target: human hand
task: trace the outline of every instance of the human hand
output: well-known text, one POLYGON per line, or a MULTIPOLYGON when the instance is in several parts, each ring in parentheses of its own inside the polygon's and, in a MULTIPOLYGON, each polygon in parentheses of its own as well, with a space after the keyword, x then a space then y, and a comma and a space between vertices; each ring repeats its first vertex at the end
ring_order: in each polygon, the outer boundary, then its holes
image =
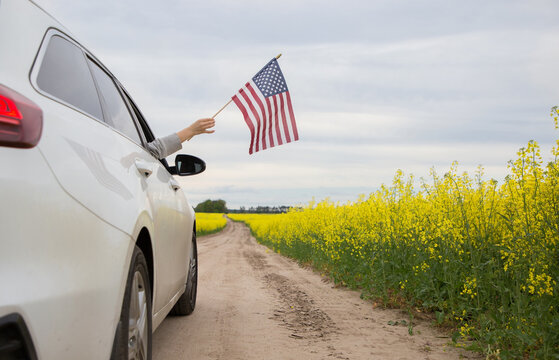
POLYGON ((212 118, 204 118, 198 120, 193 123, 188 127, 182 130, 177 133, 182 142, 189 140, 193 137, 200 134, 208 133, 214 133, 216 130, 208 130, 215 126, 215 120, 212 118))

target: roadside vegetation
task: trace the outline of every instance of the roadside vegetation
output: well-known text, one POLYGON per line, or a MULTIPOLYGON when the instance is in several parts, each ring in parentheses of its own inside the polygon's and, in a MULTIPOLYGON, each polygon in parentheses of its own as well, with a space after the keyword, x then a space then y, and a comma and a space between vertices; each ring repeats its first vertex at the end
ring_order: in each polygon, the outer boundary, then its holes
MULTIPOLYGON (((398 170, 392 184, 354 202, 341 205, 326 200, 276 215, 232 214, 230 218, 247 223, 257 239, 277 252, 294 258, 330 275, 336 282, 361 290, 364 296, 386 305, 408 309, 411 319, 417 311, 430 312, 437 324, 454 332, 452 338, 456 345, 483 352, 491 359, 559 359, 559 143, 558 139, 548 163, 544 164, 538 144, 532 141, 518 151, 516 159, 508 163, 509 173, 501 184, 494 180, 485 180, 481 166, 475 175, 459 173, 456 162, 443 177, 432 170, 429 180, 422 179, 418 188, 413 178, 398 170)), ((552 108, 552 115, 557 130, 558 108, 552 108)))
POLYGON ((222 230, 226 225, 227 221, 223 213, 196 213, 196 220, 197 236, 201 236, 216 233, 222 230))
POLYGON ((222 214, 227 212, 228 210, 225 201, 221 199, 215 200, 208 199, 198 204, 197 205, 194 210, 198 213, 198 212, 205 213, 220 213, 222 214))

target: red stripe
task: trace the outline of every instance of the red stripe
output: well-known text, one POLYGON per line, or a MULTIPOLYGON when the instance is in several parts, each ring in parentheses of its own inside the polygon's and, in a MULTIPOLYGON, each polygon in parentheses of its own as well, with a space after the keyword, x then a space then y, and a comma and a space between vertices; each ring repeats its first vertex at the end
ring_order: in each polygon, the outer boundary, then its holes
POLYGON ((294 136, 294 141, 296 141, 299 139, 298 132, 296 124, 294 115, 290 96, 289 91, 285 91, 286 96, 288 109, 292 127, 293 132, 294 136))
POLYGON ((269 126, 268 131, 269 132, 268 134, 270 143, 270 147, 275 147, 274 142, 272 134, 272 128, 273 130, 272 123, 272 115, 271 104, 269 98, 265 98, 266 103, 267 103, 269 126))
POLYGON ((263 104, 260 99, 259 97, 253 88, 250 84, 251 83, 247 83, 247 85, 246 85, 252 96, 260 108, 261 109, 262 117, 263 128, 262 131, 262 144, 263 150, 267 150, 266 139, 265 135, 266 133, 266 113, 263 104))
POLYGON ((281 111, 282 121, 287 143, 291 142, 291 138, 290 136, 288 127, 285 114, 285 110, 283 97, 280 93, 279 95, 281 106, 281 111))
POLYGON ((278 109, 276 96, 273 96, 274 106, 274 114, 273 118, 275 126, 276 134, 278 141, 278 145, 282 145, 283 143, 281 136, 279 125, 278 109))
POLYGON ((243 104, 240 101, 236 95, 232 97, 232 98, 234 102, 242 113, 244 117, 244 119, 246 123, 249 128, 251 135, 251 141, 249 149, 249 154, 253 154, 254 136, 255 130, 254 126, 251 121, 247 111, 243 104))
POLYGON ((257 152, 261 149, 259 148, 260 142, 260 128, 261 124, 260 123, 261 121, 259 116, 252 102, 249 98, 244 89, 240 89, 239 92, 242 95, 254 116, 255 119, 257 123, 256 137, 256 141, 255 152, 257 152))

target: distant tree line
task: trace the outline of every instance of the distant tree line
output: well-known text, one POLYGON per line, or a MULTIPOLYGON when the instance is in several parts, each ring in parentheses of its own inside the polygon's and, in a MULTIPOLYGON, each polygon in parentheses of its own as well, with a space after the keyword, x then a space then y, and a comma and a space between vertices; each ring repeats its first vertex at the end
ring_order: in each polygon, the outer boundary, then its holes
POLYGON ((230 209, 229 212, 232 213, 243 213, 266 214, 272 214, 285 213, 292 207, 288 206, 263 206, 251 207, 247 208, 243 206, 242 206, 237 210, 230 209))
POLYGON ((242 206, 238 209, 227 209, 226 203, 227 202, 221 199, 215 200, 208 199, 200 203, 193 209, 197 212, 210 213, 242 213, 265 214, 273 214, 286 213, 292 207, 288 206, 268 206, 246 207, 242 206))
POLYGON ((211 213, 227 213, 228 211, 226 205, 226 201, 220 199, 218 200, 211 200, 209 199, 205 201, 198 204, 194 209, 196 212, 211 213))

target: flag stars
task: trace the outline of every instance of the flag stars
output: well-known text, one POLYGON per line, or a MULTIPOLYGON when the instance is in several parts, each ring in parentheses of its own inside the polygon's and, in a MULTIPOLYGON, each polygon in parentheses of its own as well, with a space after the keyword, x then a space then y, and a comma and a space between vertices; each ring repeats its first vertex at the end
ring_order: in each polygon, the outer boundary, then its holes
POLYGON ((279 93, 287 91, 287 87, 281 71, 278 65, 274 59, 255 76, 252 78, 255 84, 265 97, 273 96, 279 93))

